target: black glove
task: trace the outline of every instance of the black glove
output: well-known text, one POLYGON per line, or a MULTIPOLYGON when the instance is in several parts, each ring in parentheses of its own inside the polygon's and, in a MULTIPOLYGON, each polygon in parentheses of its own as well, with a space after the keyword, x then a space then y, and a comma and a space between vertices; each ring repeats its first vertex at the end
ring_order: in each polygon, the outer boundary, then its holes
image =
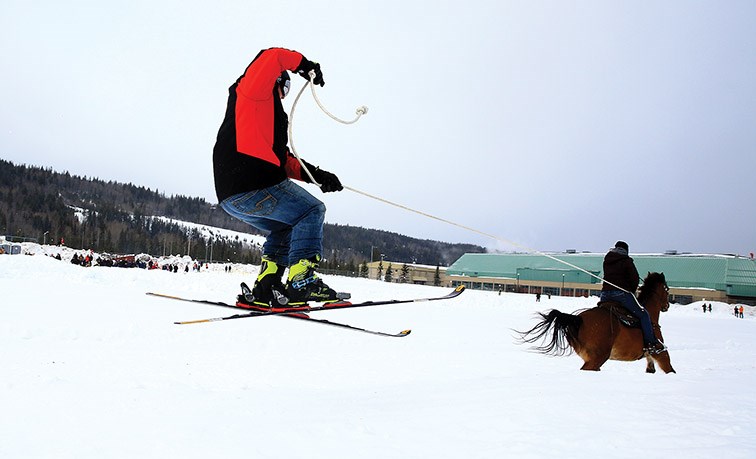
POLYGON ((314 69, 315 75, 312 81, 314 85, 324 86, 323 74, 320 68, 320 64, 315 62, 310 61, 304 57, 303 57, 301 62, 299 66, 296 70, 298 74, 310 82, 309 72, 314 69))
POLYGON ((312 175, 316 182, 320 184, 321 191, 325 193, 339 191, 343 190, 343 186, 336 175, 324 170, 317 168, 312 171, 312 175))

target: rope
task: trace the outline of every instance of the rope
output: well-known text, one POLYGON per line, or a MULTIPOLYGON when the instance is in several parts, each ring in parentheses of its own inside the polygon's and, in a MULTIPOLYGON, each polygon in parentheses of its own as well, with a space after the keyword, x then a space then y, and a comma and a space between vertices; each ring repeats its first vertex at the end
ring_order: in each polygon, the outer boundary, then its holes
POLYGON ((356 110, 356 117, 350 121, 343 120, 337 117, 328 111, 321 102, 316 93, 315 88, 315 84, 311 84, 311 80, 315 78, 315 71, 310 71, 308 75, 309 79, 300 90, 295 99, 291 110, 288 131, 289 142, 292 148, 292 153, 299 162, 302 168, 310 179, 313 184, 319 187, 322 186, 315 179, 297 152, 293 140, 293 126, 294 112, 298 102, 306 87, 309 85, 314 99, 321 110, 332 119, 340 123, 347 125, 356 123, 360 117, 368 112, 368 108, 365 106, 358 107, 356 110))
MULTIPOLYGON (((521 249, 527 252, 534 253, 545 257, 574 269, 582 272, 623 292, 630 293, 625 289, 614 284, 580 267, 554 256, 492 234, 420 211, 385 199, 348 186, 343 187, 347 190, 395 207, 469 231, 521 249)), ((300 90, 296 97, 291 110, 288 132, 292 153, 300 163, 301 166, 314 185, 321 186, 315 179, 297 152, 293 140, 293 124, 295 108, 306 87, 310 85, 311 91, 317 104, 324 113, 336 121, 346 125, 355 123, 362 115, 366 114, 368 110, 366 106, 356 108, 356 118, 351 121, 342 120, 329 112, 321 103, 315 91, 315 85, 310 82, 315 76, 314 70, 307 74, 310 78, 300 90)), ((642 307, 633 293, 636 303, 642 307)))
POLYGON ((350 187, 344 185, 344 188, 370 198, 416 214, 464 229, 471 232, 476 233, 500 242, 514 246, 528 252, 540 255, 585 273, 622 291, 626 292, 628 291, 580 267, 549 254, 526 246, 510 240, 488 233, 442 218, 417 210, 408 207, 350 187))
POLYGON ((294 115, 295 109, 300 98, 305 89, 310 82, 309 81, 301 88, 294 101, 289 117, 288 135, 292 153, 299 162, 302 168, 310 179, 312 183, 319 187, 321 186, 314 178, 305 164, 298 154, 295 147, 293 137, 293 127, 294 115))
MULTIPOLYGON (((356 123, 360 118, 363 115, 367 113, 368 109, 366 106, 361 106, 356 109, 356 116, 353 120, 349 121, 343 120, 330 113, 323 105, 320 101, 316 93, 314 84, 310 84, 311 91, 315 100, 317 104, 321 109, 324 113, 334 120, 340 123, 347 125, 356 123)), ((312 79, 313 75, 310 75, 312 79)))

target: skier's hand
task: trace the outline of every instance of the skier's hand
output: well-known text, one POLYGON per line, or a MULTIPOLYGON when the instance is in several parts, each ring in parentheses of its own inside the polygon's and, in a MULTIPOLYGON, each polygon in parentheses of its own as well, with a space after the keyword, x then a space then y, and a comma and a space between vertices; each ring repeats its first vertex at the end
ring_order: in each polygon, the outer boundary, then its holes
POLYGON ((307 80, 310 81, 309 71, 314 71, 315 75, 312 81, 313 84, 321 86, 324 86, 324 81, 322 72, 320 68, 320 64, 315 62, 310 61, 304 57, 303 57, 301 62, 299 66, 296 70, 298 74, 307 80))
POLYGON ((339 191, 343 190, 343 187, 340 181, 336 175, 330 172, 317 168, 312 173, 313 177, 320 185, 321 191, 325 193, 339 191))

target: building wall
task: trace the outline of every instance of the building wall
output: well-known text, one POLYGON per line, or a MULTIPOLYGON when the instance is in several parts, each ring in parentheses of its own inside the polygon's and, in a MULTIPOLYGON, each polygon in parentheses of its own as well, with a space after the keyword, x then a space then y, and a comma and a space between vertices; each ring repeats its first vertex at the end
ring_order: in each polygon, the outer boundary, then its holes
MULTIPOLYGON (((423 285, 434 285, 434 281, 437 268, 435 266, 406 264, 409 269, 407 283, 423 285)), ((383 262, 372 262, 367 264, 369 272, 368 277, 371 279, 377 279, 380 264, 383 263, 383 269, 380 281, 383 280, 387 269, 391 265, 393 272, 393 282, 399 282, 402 268, 405 264, 401 262, 393 262, 384 260, 383 262)), ((451 285, 446 275, 446 267, 438 267, 441 282, 440 286, 447 286, 451 285)))
MULTIPOLYGON (((450 274, 445 267, 439 267, 440 285, 444 287, 455 287, 461 284, 471 289, 499 292, 517 292, 525 294, 537 294, 559 296, 599 296, 602 285, 600 281, 577 270, 532 269, 527 267, 526 263, 520 268, 512 269, 518 276, 506 277, 450 274)), ((681 304, 699 301, 710 301, 731 302, 751 304, 750 298, 730 298, 725 290, 700 287, 680 287, 670 286, 670 301, 681 304)), ((406 264, 409 269, 407 283, 426 285, 434 285, 436 266, 406 264)), ((383 260, 382 281, 390 264, 393 270, 393 282, 399 282, 400 272, 404 263, 383 260)), ((377 279, 380 262, 367 263, 370 279, 377 279)), ((597 275, 601 275, 601 271, 590 270, 597 275)))
MULTIPOLYGON (((467 288, 490 291, 530 294, 540 293, 546 295, 578 297, 599 296, 602 285, 595 283, 554 282, 534 280, 526 280, 511 278, 476 277, 449 275, 447 285, 454 287, 461 284, 467 288)), ((728 298, 725 292, 707 289, 677 288, 670 288, 669 293, 671 302, 686 304, 697 301, 713 301, 728 302, 728 298)))
MULTIPOLYGON (((476 289, 512 291, 570 296, 584 296, 600 292, 603 254, 573 254, 563 253, 548 257, 538 254, 465 254, 447 269, 447 274, 454 284, 461 283, 470 288, 476 289), (583 272, 580 268, 589 271, 593 276, 583 272)), ((642 278, 647 272, 664 272, 670 289, 671 300, 680 303, 707 300, 735 303, 756 304, 756 260, 732 255, 671 255, 646 254, 633 256, 642 278)))

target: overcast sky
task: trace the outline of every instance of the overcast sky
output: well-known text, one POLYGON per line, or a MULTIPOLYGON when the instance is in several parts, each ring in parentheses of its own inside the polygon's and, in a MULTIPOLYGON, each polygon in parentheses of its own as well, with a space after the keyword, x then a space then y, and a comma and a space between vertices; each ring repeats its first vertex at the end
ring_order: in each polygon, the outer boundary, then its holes
MULTIPOLYGON (((506 240, 540 251, 583 250, 604 251, 618 239, 629 241, 631 252, 683 251, 747 254, 756 250, 756 27, 756 1, 393 1, 132 1, 128 2, 3 0, 0 4, 0 158, 106 180, 129 182, 170 194, 202 197, 215 203, 211 158, 216 133, 224 114, 227 90, 261 48, 280 46, 295 49, 322 65, 326 86, 318 91, 324 105, 337 116, 351 119, 357 106, 368 105, 369 113, 353 126, 344 126, 323 115, 307 92, 296 108, 293 130, 296 148, 305 159, 337 174, 346 185, 493 235, 497 240, 400 210, 349 191, 326 194, 307 186, 328 205, 327 222, 383 229, 421 238, 475 243, 505 250, 517 249, 506 240)), ((293 95, 305 80, 294 77, 293 95)))

